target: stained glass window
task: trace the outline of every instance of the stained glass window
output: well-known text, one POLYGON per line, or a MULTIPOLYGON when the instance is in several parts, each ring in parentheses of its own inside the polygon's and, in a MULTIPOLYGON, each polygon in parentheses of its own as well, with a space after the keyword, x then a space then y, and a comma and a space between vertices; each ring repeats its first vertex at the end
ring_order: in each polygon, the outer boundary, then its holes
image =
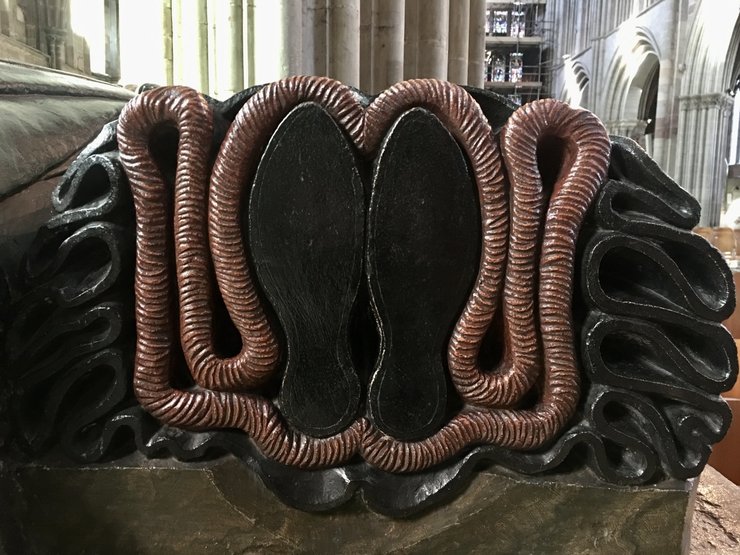
POLYGON ((493 12, 493 34, 500 35, 506 35, 508 31, 508 11, 497 11, 499 10, 493 12))
POLYGON ((520 38, 525 36, 525 24, 524 11, 514 9, 511 13, 511 33, 510 33, 512 37, 520 37, 520 38))
POLYGON ((492 35, 493 33, 494 22, 493 11, 495 11, 490 8, 486 8, 486 18, 485 29, 486 35, 492 35))
POLYGON ((520 94, 510 94, 509 96, 508 94, 508 99, 520 106, 521 106, 522 102, 522 98, 520 94))
POLYGON ((510 82, 518 82, 522 80, 523 74, 523 62, 521 53, 511 53, 510 56, 509 68, 510 78, 509 77, 510 82))
POLYGON ((504 57, 497 55, 493 59, 493 81, 497 82, 501 82, 505 81, 505 74, 506 70, 505 61, 504 57))

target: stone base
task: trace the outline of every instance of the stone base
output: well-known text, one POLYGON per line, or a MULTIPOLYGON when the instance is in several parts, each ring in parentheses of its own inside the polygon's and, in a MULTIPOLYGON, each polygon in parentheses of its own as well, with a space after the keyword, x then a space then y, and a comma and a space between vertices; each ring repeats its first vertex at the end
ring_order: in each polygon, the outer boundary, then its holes
POLYGON ((451 503, 410 519, 396 520, 368 511, 357 499, 330 513, 307 513, 284 506, 241 462, 227 457, 217 462, 186 466, 172 461, 132 461, 131 467, 114 464, 77 468, 30 466, 0 470, 0 533, 6 553, 104 553, 109 554, 166 553, 452 553, 681 553, 688 546, 687 515, 691 513, 696 480, 638 488, 610 487, 581 474, 533 479, 495 470, 480 471, 466 492, 451 503))

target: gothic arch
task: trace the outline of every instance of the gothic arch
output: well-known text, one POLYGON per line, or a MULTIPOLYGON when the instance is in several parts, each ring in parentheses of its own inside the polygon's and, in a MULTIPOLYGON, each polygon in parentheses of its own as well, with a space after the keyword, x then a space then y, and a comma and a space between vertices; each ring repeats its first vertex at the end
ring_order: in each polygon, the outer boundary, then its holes
POLYGON ((732 78, 732 71, 735 66, 738 48, 740 44, 740 18, 737 14, 740 10, 740 0, 730 0, 723 7, 735 13, 734 25, 732 29, 728 27, 707 29, 705 25, 707 15, 707 11, 711 9, 713 3, 702 0, 698 4, 692 25, 685 56, 686 64, 685 74, 681 86, 681 96, 693 96, 702 94, 723 92, 727 89, 732 78))
POLYGON ((740 46, 740 0, 729 0, 722 3, 722 14, 733 13, 735 18, 713 17, 712 10, 717 9, 716 1, 700 0, 693 13, 685 56, 686 64, 680 86, 678 129, 675 162, 671 172, 702 204, 702 225, 718 225, 727 178, 727 158, 729 143, 732 101, 727 92, 734 80, 733 73, 738 65, 738 50, 740 46))
POLYGON ((570 68, 566 70, 566 78, 559 97, 564 102, 577 106, 585 107, 589 106, 589 101, 588 97, 589 91, 589 85, 591 78, 590 72, 581 61, 570 62, 570 68))
POLYGON ((643 92, 649 85, 653 76, 659 65, 660 53, 655 38, 647 28, 639 27, 627 28, 624 32, 624 36, 630 41, 628 46, 621 45, 615 53, 610 64, 607 74, 610 78, 606 90, 608 95, 605 106, 606 121, 611 130, 624 134, 627 130, 621 128, 624 122, 638 122, 641 104, 644 103, 643 92))

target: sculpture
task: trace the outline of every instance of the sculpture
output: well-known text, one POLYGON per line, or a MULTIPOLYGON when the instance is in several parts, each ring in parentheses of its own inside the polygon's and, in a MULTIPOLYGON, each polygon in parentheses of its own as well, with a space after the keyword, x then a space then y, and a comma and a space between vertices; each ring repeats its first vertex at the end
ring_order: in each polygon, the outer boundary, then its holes
POLYGON ((734 341, 719 323, 735 309, 732 277, 720 254, 689 230, 698 222, 698 204, 672 181, 630 140, 608 136, 594 115, 548 99, 515 110, 495 95, 433 80, 403 81, 373 100, 330 79, 299 77, 248 90, 221 104, 183 88, 154 89, 137 96, 73 164, 53 198, 57 214, 36 237, 13 308, 6 341, 17 431, 13 441, 30 453, 46 451, 58 441, 70 456, 85 462, 132 450, 190 460, 231 452, 244 460, 286 502, 308 510, 340 505, 359 487, 373 508, 391 515, 409 514, 453 495, 481 460, 492 461, 521 472, 546 472, 563 464, 587 465, 602 479, 628 485, 697 475, 729 424, 730 413, 718 394, 731 386, 738 372, 734 341), (587 462, 578 457, 582 445, 590 452, 587 462), (132 429, 133 442, 118 432, 132 429))

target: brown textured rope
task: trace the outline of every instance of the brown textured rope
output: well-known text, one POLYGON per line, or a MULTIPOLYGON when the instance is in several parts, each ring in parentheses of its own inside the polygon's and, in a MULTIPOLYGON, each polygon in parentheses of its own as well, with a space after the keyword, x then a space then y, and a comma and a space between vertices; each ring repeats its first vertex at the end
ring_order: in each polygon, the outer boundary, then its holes
MULTIPOLYGON (((202 97, 188 88, 156 89, 135 98, 121 113, 118 135, 122 161, 131 182, 137 219, 136 292, 137 346, 133 385, 140 404, 159 419, 171 425, 195 429, 239 428, 248 433, 267 456, 286 464, 304 467, 324 467, 342 463, 355 454, 367 423, 362 419, 340 434, 319 440, 288 430, 272 402, 258 395, 226 392, 257 384, 273 371, 277 357, 276 344, 251 283, 245 260, 235 260, 246 253, 234 247, 234 237, 222 242, 217 235, 212 241, 213 258, 218 272, 219 263, 235 264, 243 273, 222 275, 219 283, 229 314, 240 332, 244 346, 241 353, 232 359, 218 359, 213 348, 210 270, 203 205, 208 181, 207 163, 211 137, 211 112, 202 97), (203 389, 190 392, 172 388, 170 370, 175 339, 174 324, 170 318, 174 303, 169 274, 167 207, 170 195, 149 150, 150 133, 156 126, 175 125, 180 133, 174 199, 174 231, 177 283, 180 300, 180 338, 186 359, 196 381, 203 389)), ((266 87, 252 97, 230 129, 224 144, 231 145, 250 121, 264 121, 263 106, 281 107, 274 102, 276 85, 266 87), (252 108, 259 114, 248 115, 252 108)), ((229 168, 235 168, 239 177, 252 168, 247 161, 227 159, 229 146, 216 160, 211 196, 218 196, 217 188, 230 185, 229 168)), ((295 103, 325 94, 336 102, 340 97, 357 104, 348 88, 328 81, 320 87, 307 86, 296 91, 295 103)), ((256 159, 269 134, 265 132, 260 140, 250 145, 251 158, 256 159)), ((235 230, 241 243, 239 228, 235 230)))
POLYGON ((575 238, 586 209, 604 175, 610 146, 603 128, 593 115, 550 100, 527 105, 513 116, 503 132, 504 152, 513 184, 512 202, 513 218, 503 306, 509 350, 500 371, 487 375, 476 366, 480 345, 498 307, 506 262, 509 219, 502 162, 490 128, 478 105, 461 87, 433 80, 414 80, 397 84, 379 96, 365 111, 353 91, 331 79, 297 77, 268 85, 248 100, 232 125, 215 162, 209 194, 208 236, 216 277, 228 311, 243 339, 243 352, 231 359, 219 359, 213 350, 209 263, 203 206, 208 178, 206 167, 211 128, 210 112, 204 101, 190 89, 160 89, 137 97, 123 112, 119 126, 122 159, 132 184, 137 212, 137 348, 135 387, 140 403, 160 419, 173 425, 194 428, 231 427, 244 429, 267 455, 286 464, 312 468, 340 464, 359 452, 373 465, 395 472, 420 470, 439 463, 472 444, 485 443, 520 449, 532 449, 551 439, 573 414, 580 390, 573 351, 570 306, 575 238), (455 416, 440 432, 420 442, 402 442, 378 432, 363 417, 342 433, 323 439, 310 438, 287 429, 272 403, 258 395, 227 392, 255 386, 272 373, 277 357, 276 344, 251 281, 239 225, 242 188, 251 181, 262 149, 282 118, 296 105, 309 101, 319 103, 347 132, 363 154, 370 158, 393 121, 411 107, 421 106, 433 112, 449 129, 468 155, 479 192, 482 218, 482 255, 478 278, 451 340, 448 357, 453 381, 463 398, 475 406, 455 416), (193 392, 177 391, 170 386, 170 352, 175 340, 169 313, 173 305, 167 263, 166 189, 147 147, 152 128, 163 123, 177 125, 180 135, 175 193, 175 238, 182 346, 195 380, 205 390, 193 392), (537 166, 537 142, 547 134, 564 137, 575 156, 573 165, 557 183, 547 214, 540 266, 540 324, 545 357, 544 392, 540 403, 529 412, 488 408, 513 405, 529 390, 540 371, 532 285, 543 202, 537 166))
MULTIPOLYGON (((509 351, 499 372, 487 375, 477 365, 482 341, 495 315, 498 285, 495 281, 501 260, 487 255, 485 231, 479 276, 449 345, 448 358, 453 381, 462 396, 476 406, 463 411, 434 435, 418 442, 404 443, 370 429, 363 441, 363 456, 371 463, 385 470, 396 472, 418 471, 441 462, 470 445, 484 443, 520 450, 534 449, 553 439, 574 413, 580 393, 579 373, 575 358, 571 306, 576 239, 585 214, 606 174, 611 147, 606 132, 597 118, 585 110, 575 110, 560 102, 548 99, 527 104, 512 116, 502 132, 503 152, 511 182, 512 227, 504 297, 505 342, 509 351), (566 142, 566 161, 555 184, 547 212, 541 248, 539 290, 539 324, 544 354, 544 375, 542 398, 532 410, 480 408, 515 402, 528 392, 540 370, 535 312, 534 285, 539 231, 543 210, 542 182, 537 163, 537 150, 543 138, 555 137, 566 142)), ((482 195, 481 208, 484 222, 487 213, 482 195)))
MULTIPOLYGON (((608 166, 609 141, 603 126, 592 113, 582 110, 575 110, 560 102, 551 99, 529 103, 514 113, 502 131, 503 152, 511 183, 511 225, 504 291, 505 353, 500 368, 491 373, 483 372, 478 365, 480 346, 496 312, 495 290, 485 285, 493 281, 502 262, 483 251, 478 280, 463 313, 456 326, 449 346, 448 361, 453 380, 461 396, 472 405, 491 407, 512 407, 526 395, 541 372, 542 366, 538 341, 535 289, 537 270, 537 253, 541 249, 539 303, 539 324, 541 328, 545 362, 555 373, 558 384, 564 368, 576 378, 561 378, 578 385, 572 337, 570 305, 575 242, 579 227, 608 166), (565 140, 568 158, 554 187, 540 248, 541 224, 544 211, 542 183, 538 168, 538 145, 547 137, 565 140)), ((564 388, 568 395, 573 395, 569 388, 564 388)))

